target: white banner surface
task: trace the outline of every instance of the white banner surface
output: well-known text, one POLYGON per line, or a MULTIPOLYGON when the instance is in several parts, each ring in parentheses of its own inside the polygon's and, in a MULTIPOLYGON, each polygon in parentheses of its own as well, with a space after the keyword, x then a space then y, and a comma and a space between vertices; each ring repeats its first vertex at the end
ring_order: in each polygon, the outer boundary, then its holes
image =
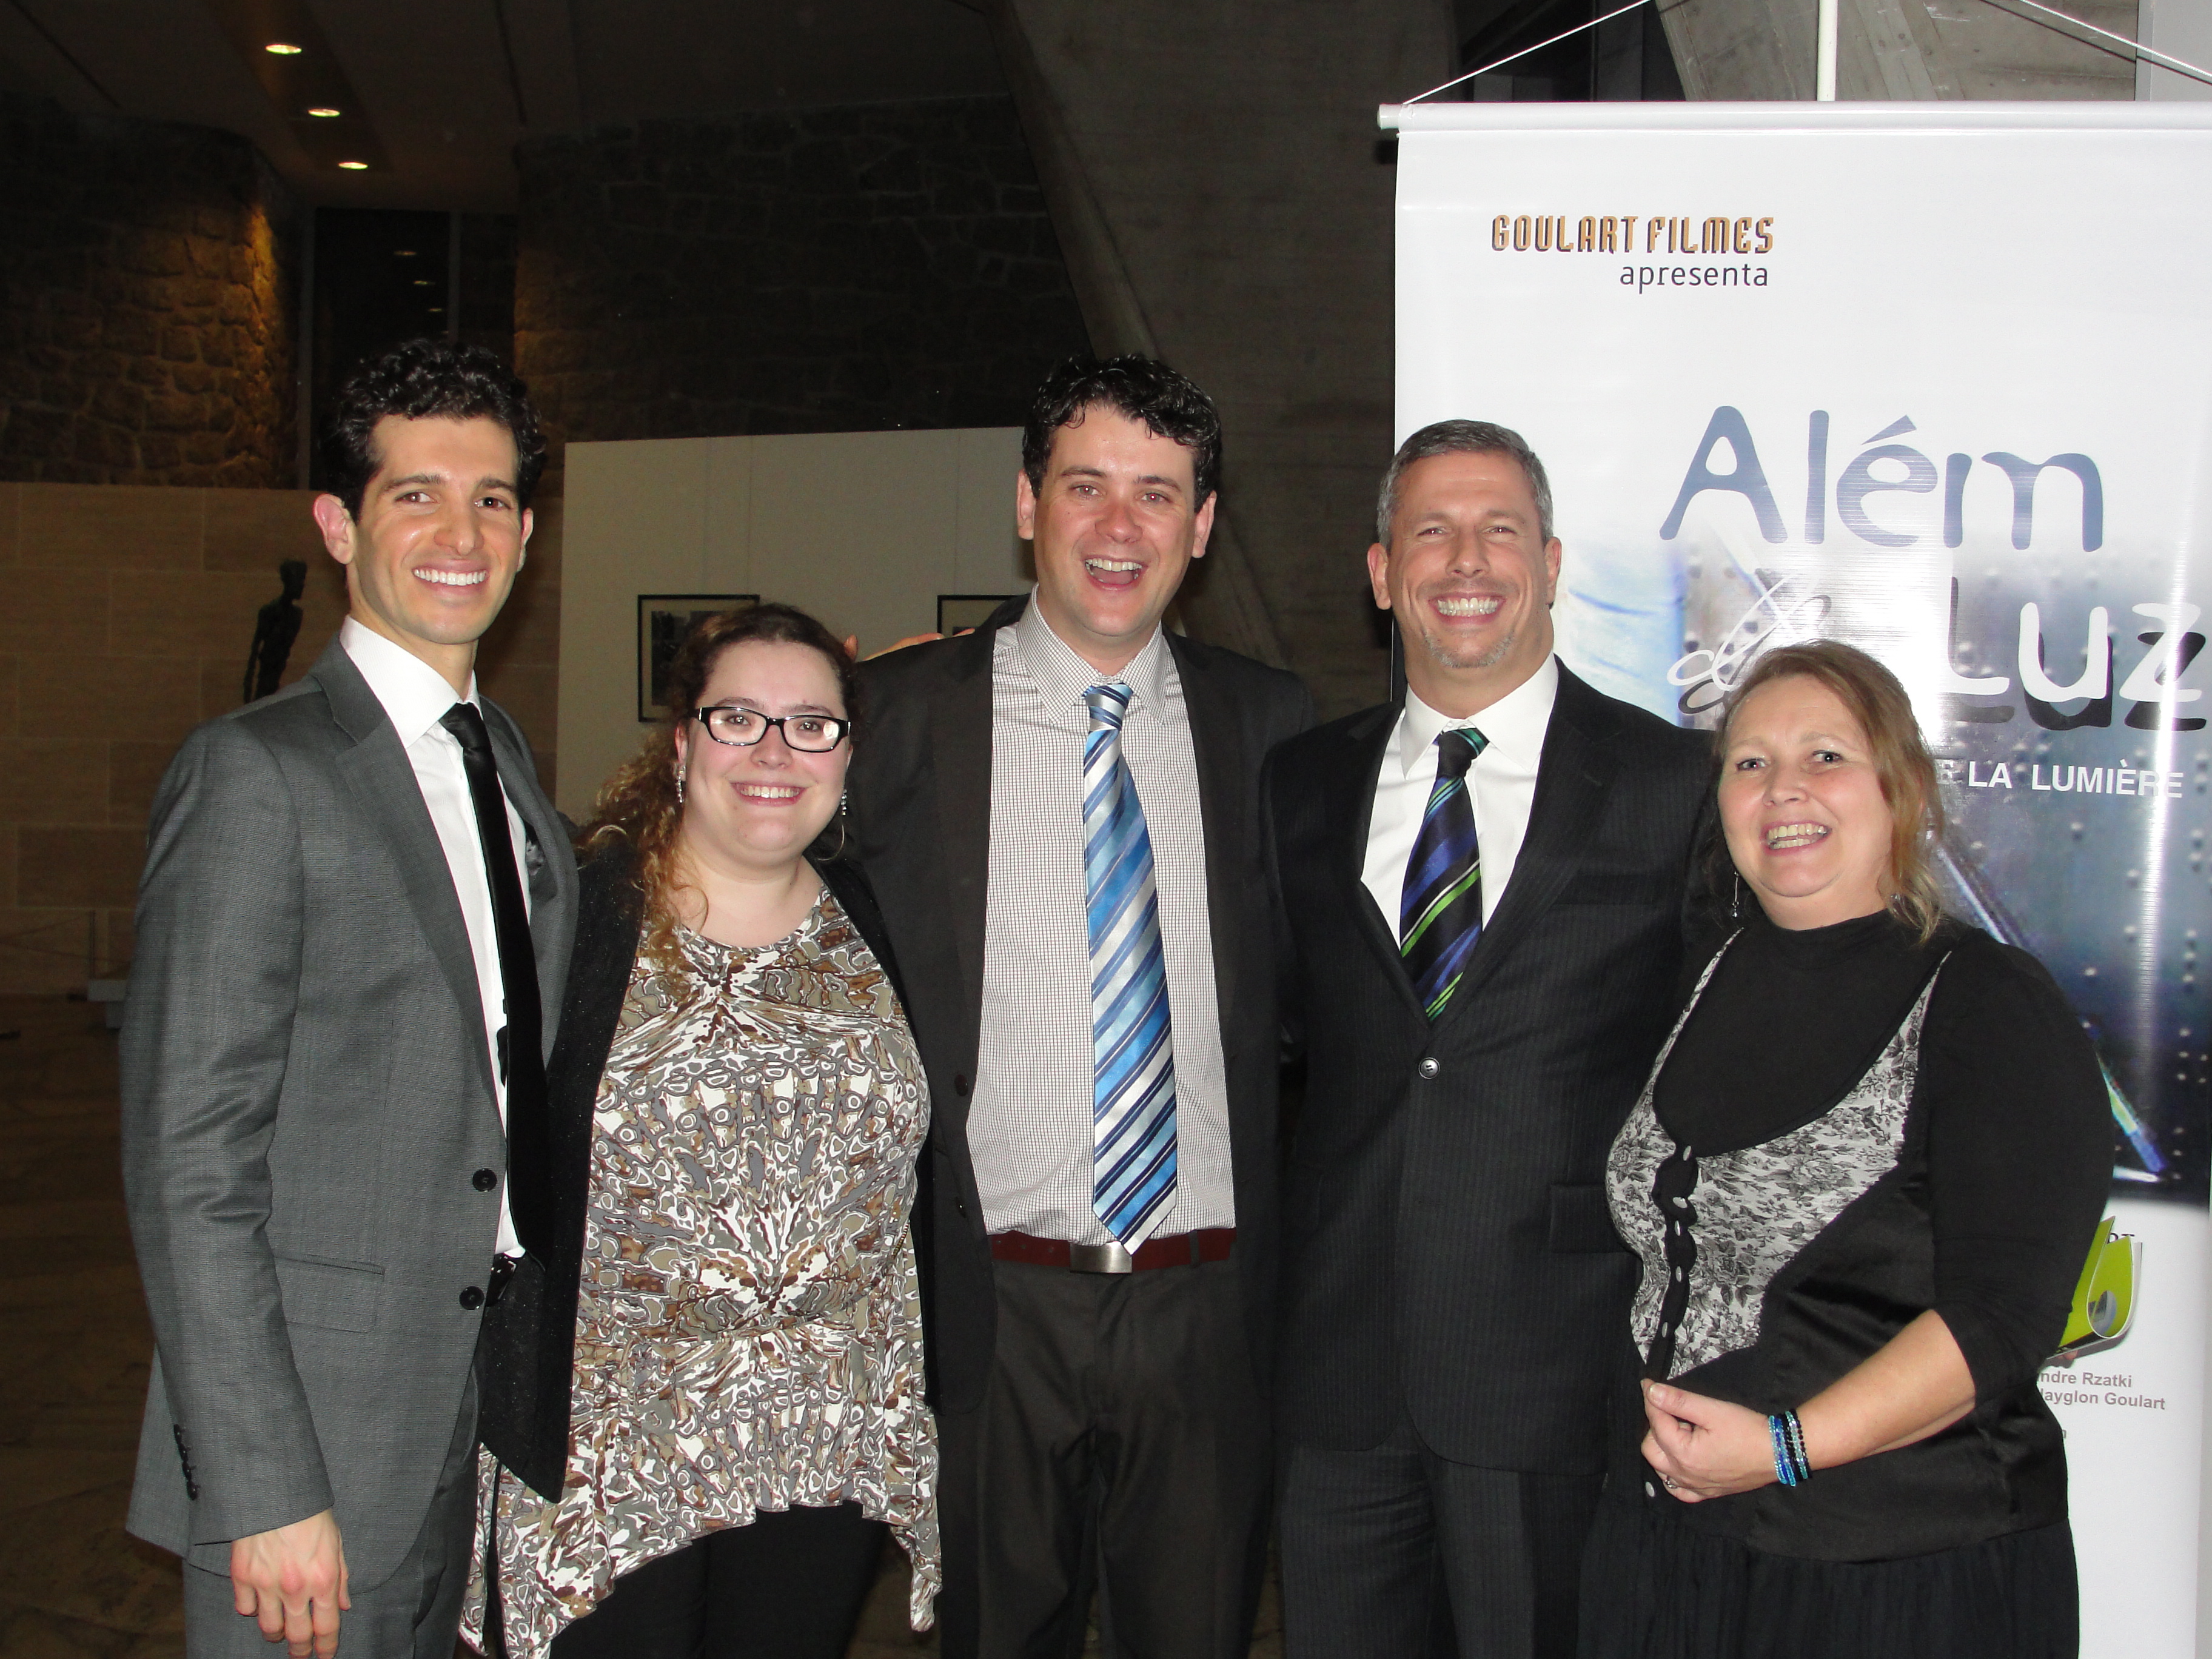
POLYGON ((2043 1381, 2067 1433, 2087 1659, 2180 1659, 2194 1651, 2207 1257, 2208 1023, 2200 955, 2212 934, 2211 664, 2202 661, 2212 482, 2212 219, 2196 205, 2212 167, 2212 112, 2197 105, 1439 105, 1399 112, 1397 433, 1453 416, 1492 420, 1522 431, 1551 471, 1565 555, 1556 618, 1562 658, 1601 689, 1686 723, 1700 723, 1760 649, 1814 635, 1847 639, 1881 657, 1905 681, 1947 778, 1946 878, 1954 909, 2042 958, 2091 1029, 2112 1085, 2116 1165, 2109 1239, 2086 1271, 2063 1360, 2043 1381))

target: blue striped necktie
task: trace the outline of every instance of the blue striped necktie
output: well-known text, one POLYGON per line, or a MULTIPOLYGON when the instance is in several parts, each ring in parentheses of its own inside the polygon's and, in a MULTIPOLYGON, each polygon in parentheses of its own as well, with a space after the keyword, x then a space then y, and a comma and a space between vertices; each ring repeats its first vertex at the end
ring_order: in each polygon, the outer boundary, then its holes
POLYGON ((1121 726, 1133 693, 1118 681, 1094 687, 1084 697, 1091 716, 1083 771, 1086 881, 1094 1054, 1094 1212, 1115 1238, 1133 1251, 1159 1221, 1174 1195, 1177 1170, 1175 1078, 1169 1005, 1158 921, 1152 847, 1139 799, 1121 750, 1121 726))
POLYGON ((1401 892, 1401 950, 1407 970, 1430 1020, 1437 1019, 1448 1002, 1479 937, 1482 923, 1480 854, 1467 771, 1488 740, 1473 728, 1459 728, 1438 735, 1437 775, 1408 863, 1401 892))

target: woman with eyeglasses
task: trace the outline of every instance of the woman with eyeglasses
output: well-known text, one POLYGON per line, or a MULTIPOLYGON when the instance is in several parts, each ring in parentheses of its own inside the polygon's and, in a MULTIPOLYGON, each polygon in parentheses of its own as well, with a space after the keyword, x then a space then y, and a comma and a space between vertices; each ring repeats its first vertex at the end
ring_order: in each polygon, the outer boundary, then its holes
MULTIPOLYGON (((495 1539, 497 1633, 515 1659, 658 1659, 658 1656, 843 1656, 878 1565, 885 1522, 912 1559, 911 1620, 925 1628, 938 1579, 933 1424, 925 1406, 920 1297, 909 1220, 929 1103, 874 904, 842 852, 842 790, 858 716, 850 658, 822 623, 773 603, 717 616, 695 632, 672 665, 668 720, 611 781, 581 840, 584 899, 549 1090, 580 1261, 548 1263, 543 1317, 566 1316, 560 1285, 577 1285, 568 1410, 538 1410, 543 1467, 488 1480, 478 1536, 495 1539)), ((471 1598, 471 1638, 487 1623, 481 1572, 471 1598)))

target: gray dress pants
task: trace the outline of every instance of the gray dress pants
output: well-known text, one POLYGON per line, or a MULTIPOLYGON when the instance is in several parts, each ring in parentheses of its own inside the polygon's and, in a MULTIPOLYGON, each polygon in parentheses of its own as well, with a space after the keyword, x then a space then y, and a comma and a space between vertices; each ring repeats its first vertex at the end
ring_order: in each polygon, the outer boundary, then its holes
MULTIPOLYGON (((341 1614, 338 1659, 453 1659, 471 1564, 477 1489, 477 1394, 472 1375, 431 1504, 415 1542, 392 1576, 372 1589, 349 1586, 350 1609, 341 1614)), ((257 1620, 237 1613, 230 1577, 187 1561, 183 1571, 187 1659, 282 1659, 286 1647, 264 1640, 257 1620)))

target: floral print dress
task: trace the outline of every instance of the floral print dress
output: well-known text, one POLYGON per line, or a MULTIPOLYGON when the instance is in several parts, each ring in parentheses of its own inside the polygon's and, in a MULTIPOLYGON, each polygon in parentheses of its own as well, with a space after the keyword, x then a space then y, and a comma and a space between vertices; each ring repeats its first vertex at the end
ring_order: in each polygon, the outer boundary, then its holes
MULTIPOLYGON (((495 1504, 506 1641, 515 1659, 537 1659, 563 1626, 587 1614, 623 1573, 759 1512, 851 1501, 890 1525, 913 1561, 910 1621, 926 1629, 941 1573, 934 1503, 937 1448, 924 1394, 920 1297, 909 1218, 928 1109, 923 1070, 889 978, 826 890, 799 930, 770 946, 736 949, 678 929, 684 971, 670 973, 640 951, 596 1100, 565 1492, 550 1504, 504 1472, 493 1494, 487 1453, 479 1505, 495 1504)), ((493 1518, 479 1507, 478 1552, 463 1634, 481 1645, 483 1540, 493 1518)))

